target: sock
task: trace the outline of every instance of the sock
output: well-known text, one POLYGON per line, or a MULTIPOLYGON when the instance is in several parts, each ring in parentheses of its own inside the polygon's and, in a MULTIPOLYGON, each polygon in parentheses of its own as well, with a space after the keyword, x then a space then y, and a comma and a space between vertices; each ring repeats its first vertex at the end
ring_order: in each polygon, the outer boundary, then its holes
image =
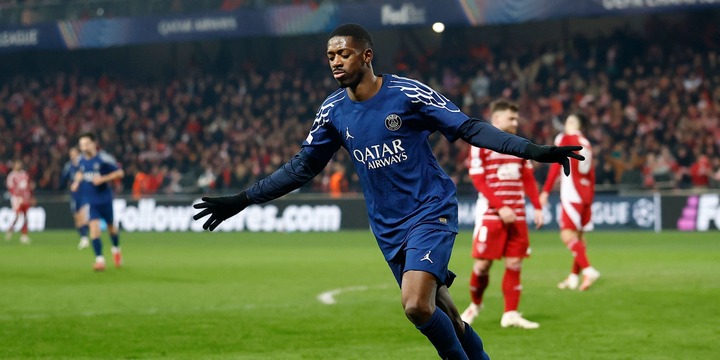
POLYGON ((518 308, 522 287, 520 283, 520 270, 506 268, 505 271, 502 284, 502 290, 504 295, 505 307, 505 312, 512 311, 516 311, 518 308))
POLYGON ((489 274, 476 274, 473 272, 470 278, 470 291, 471 299, 474 304, 478 305, 482 303, 483 295, 489 283, 489 274))
POLYGON ((468 358, 472 360, 490 360, 489 356, 484 350, 483 342, 479 336, 475 332, 469 324, 465 323, 465 332, 461 339, 461 344, 468 358))
POLYGON ((102 256, 102 243, 100 239, 101 238, 94 238, 92 241, 92 245, 94 252, 96 256, 102 256))
POLYGON ((82 225, 76 229, 81 237, 87 237, 88 235, 88 225, 86 224, 84 225, 82 225))
POLYGON ((111 250, 112 254, 116 254, 121 253, 121 251, 119 247, 113 246, 112 245, 111 250))
POLYGON ((119 249, 119 233, 115 233, 117 234, 110 234, 111 238, 111 240, 113 247, 118 247, 119 249))
POLYGON ((27 212, 24 212, 23 215, 23 225, 21 229, 21 234, 26 235, 28 234, 28 217, 27 212))
POLYGON ((452 323, 450 319, 440 308, 436 308, 435 312, 427 322, 421 325, 415 327, 423 334, 427 337, 436 349, 439 355, 442 359, 461 360, 469 360, 456 334, 452 323))
POLYGON ((575 259, 573 259, 573 263, 572 267, 571 274, 579 275, 580 271, 582 270, 579 264, 578 263, 575 259))
POLYGON ((576 238, 568 244, 568 247, 571 251, 573 256, 581 269, 587 268, 590 264, 586 254, 586 248, 584 242, 576 238))

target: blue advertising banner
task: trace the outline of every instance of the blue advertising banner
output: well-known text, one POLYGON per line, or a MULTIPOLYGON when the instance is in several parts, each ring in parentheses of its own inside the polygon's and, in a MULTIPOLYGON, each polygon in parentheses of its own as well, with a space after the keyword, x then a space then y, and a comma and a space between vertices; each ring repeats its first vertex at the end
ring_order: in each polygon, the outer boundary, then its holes
POLYGON ((319 6, 303 5, 287 5, 258 8, 245 7, 229 12, 218 11, 214 12, 165 16, 154 16, 123 18, 100 18, 81 20, 71 20, 38 24, 24 27, 0 28, 0 52, 19 51, 30 49, 60 49, 99 48, 161 42, 187 41, 235 37, 266 36, 282 36, 328 32, 339 24, 349 22, 360 23, 372 30, 408 26, 426 26, 440 21, 448 25, 475 26, 490 24, 501 24, 554 19, 572 16, 576 17, 602 15, 612 15, 696 9, 720 5, 720 0, 558 0, 550 1, 528 0, 499 0, 495 1, 479 0, 392 0, 379 3, 365 3, 339 4, 324 2, 319 6))
MULTIPOLYGON (((633 230, 660 231, 662 223, 661 219, 660 196, 633 196, 597 195, 592 206, 592 219, 594 226, 594 230, 633 230)), ((459 203, 459 227, 466 230, 473 229, 475 222, 475 208, 476 198, 460 198, 459 203)), ((561 205, 557 196, 551 196, 547 207, 543 209, 544 224, 542 229, 551 230, 559 230, 558 222, 561 212, 561 205)), ((533 207, 528 202, 526 209, 528 224, 533 228, 532 222, 534 211, 533 207)))

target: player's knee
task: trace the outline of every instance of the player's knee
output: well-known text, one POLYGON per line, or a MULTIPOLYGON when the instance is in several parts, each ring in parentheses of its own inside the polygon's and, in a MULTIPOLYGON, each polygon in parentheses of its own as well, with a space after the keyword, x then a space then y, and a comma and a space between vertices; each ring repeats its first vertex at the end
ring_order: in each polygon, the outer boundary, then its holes
POLYGON ((477 260, 474 262, 473 269, 473 273, 479 276, 485 276, 489 274, 490 269, 492 265, 492 261, 486 260, 477 260))
POLYGON ((522 260, 520 259, 507 259, 506 263, 505 265, 506 269, 517 271, 520 271, 522 267, 522 260))
POLYGON ((406 317, 415 325, 419 325, 423 324, 429 320, 436 308, 429 303, 423 301, 415 300, 407 300, 404 305, 404 309, 406 317))

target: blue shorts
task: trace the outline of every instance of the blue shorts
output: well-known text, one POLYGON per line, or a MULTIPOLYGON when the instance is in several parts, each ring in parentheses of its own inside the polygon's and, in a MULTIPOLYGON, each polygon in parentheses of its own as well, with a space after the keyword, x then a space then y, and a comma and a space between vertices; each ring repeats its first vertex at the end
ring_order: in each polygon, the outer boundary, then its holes
POLYGON ((425 228, 421 227, 412 230, 408 236, 407 241, 403 249, 391 260, 387 262, 397 281, 398 285, 402 286, 402 277, 405 271, 416 270, 427 272, 433 274, 436 278, 439 284, 450 286, 456 275, 449 270, 448 267, 456 235, 456 233, 448 231, 432 228, 425 228))
POLYGON ((82 210, 85 205, 87 205, 87 204, 84 200, 75 198, 76 197, 71 197, 70 204, 70 209, 73 214, 74 214, 82 210))
POLYGON ((90 204, 89 209, 90 207, 89 216, 89 220, 97 220, 101 219, 105 220, 105 222, 112 225, 114 221, 113 206, 112 202, 107 202, 109 203, 90 204))

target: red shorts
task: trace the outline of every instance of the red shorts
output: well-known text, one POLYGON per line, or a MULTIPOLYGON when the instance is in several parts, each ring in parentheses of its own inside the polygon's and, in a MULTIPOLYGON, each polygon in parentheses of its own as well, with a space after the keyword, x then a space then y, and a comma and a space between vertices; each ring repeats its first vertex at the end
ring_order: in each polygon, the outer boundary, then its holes
POLYGON ((472 257, 476 259, 482 259, 497 260, 503 257, 516 257, 523 258, 529 256, 529 240, 527 223, 523 220, 508 224, 504 224, 501 220, 484 220, 476 225, 473 236, 472 257))
POLYGON ((562 230, 585 231, 589 231, 593 230, 591 204, 574 203, 561 201, 561 205, 562 211, 559 220, 559 225, 562 230))
POLYGON ((28 202, 22 201, 24 202, 14 202, 12 205, 13 210, 17 213, 26 213, 32 205, 28 202))

